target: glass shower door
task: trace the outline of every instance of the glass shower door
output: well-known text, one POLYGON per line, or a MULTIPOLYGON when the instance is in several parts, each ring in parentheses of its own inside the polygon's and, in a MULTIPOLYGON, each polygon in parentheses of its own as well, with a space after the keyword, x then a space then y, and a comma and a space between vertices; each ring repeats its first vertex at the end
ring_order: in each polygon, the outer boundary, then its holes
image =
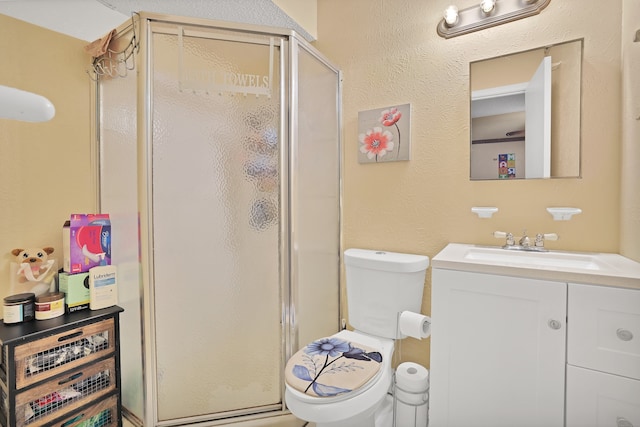
POLYGON ((153 252, 151 284, 155 314, 151 323, 156 373, 157 415, 159 422, 198 417, 210 418, 210 413, 222 417, 273 410, 281 406, 281 370, 283 355, 281 252, 281 166, 280 55, 281 39, 251 34, 245 35, 193 27, 152 24, 150 67, 152 124, 150 147, 150 179, 153 252))

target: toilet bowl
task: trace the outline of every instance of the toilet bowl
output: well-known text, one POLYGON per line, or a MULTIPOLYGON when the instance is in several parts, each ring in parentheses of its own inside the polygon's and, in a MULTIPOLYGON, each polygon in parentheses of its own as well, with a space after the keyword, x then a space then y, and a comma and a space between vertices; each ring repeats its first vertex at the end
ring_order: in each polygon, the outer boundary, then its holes
POLYGON ((343 330, 329 337, 321 338, 307 345, 290 358, 285 369, 285 401, 288 408, 297 418, 315 423, 317 427, 374 427, 381 412, 386 410, 393 379, 392 359, 395 340, 405 338, 399 331, 398 318, 403 311, 420 312, 426 272, 430 261, 427 256, 360 249, 348 249, 344 253, 349 324, 354 330, 343 330))
MULTIPOLYGON (((394 341, 390 339, 378 338, 355 331, 344 330, 330 337, 351 343, 356 348, 365 346, 378 352, 382 357, 379 368, 373 376, 357 388, 350 391, 331 396, 320 397, 305 393, 297 389, 288 382, 285 382, 285 400, 292 413, 301 419, 315 423, 317 427, 358 427, 373 426, 376 410, 381 406, 390 390, 392 384, 393 374, 391 363, 394 347, 394 341)), ((286 371, 290 373, 294 366, 292 361, 297 359, 293 356, 287 366, 286 371)), ((343 372, 346 378, 350 372, 343 372)), ((304 352, 303 348, 299 353, 304 352)))

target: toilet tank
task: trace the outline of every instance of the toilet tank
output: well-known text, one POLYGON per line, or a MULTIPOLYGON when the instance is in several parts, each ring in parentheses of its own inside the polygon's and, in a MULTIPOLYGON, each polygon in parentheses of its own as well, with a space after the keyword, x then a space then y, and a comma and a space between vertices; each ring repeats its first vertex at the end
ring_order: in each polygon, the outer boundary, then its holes
POLYGON ((403 338, 398 332, 398 315, 403 311, 411 311, 420 314, 426 271, 429 265, 429 260, 427 256, 361 249, 347 249, 344 254, 349 324, 356 330, 384 338, 403 338))

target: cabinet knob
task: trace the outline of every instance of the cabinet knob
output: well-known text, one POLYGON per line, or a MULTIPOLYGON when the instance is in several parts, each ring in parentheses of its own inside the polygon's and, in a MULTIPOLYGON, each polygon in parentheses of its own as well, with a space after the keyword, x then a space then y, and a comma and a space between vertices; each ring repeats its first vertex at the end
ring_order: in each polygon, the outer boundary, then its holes
POLYGON ((626 329, 621 328, 617 329, 616 334, 619 339, 623 341, 631 341, 633 338, 633 333, 626 329))
POLYGON ((619 427, 634 427, 632 423, 625 418, 623 417, 617 417, 616 420, 616 426, 619 427))
POLYGON ((557 330, 561 328, 562 326, 561 322, 557 320, 553 319, 548 320, 548 324, 551 329, 557 330))

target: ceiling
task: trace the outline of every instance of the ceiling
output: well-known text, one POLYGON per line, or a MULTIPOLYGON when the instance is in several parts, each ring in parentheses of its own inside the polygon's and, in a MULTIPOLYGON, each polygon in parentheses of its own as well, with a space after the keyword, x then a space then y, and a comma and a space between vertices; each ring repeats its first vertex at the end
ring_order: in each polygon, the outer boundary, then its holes
POLYGON ((292 29, 309 41, 313 41, 313 37, 281 9, 270 0, 0 0, 0 13, 18 19, 89 42, 100 38, 129 19, 133 12, 148 12, 244 23, 292 29))

